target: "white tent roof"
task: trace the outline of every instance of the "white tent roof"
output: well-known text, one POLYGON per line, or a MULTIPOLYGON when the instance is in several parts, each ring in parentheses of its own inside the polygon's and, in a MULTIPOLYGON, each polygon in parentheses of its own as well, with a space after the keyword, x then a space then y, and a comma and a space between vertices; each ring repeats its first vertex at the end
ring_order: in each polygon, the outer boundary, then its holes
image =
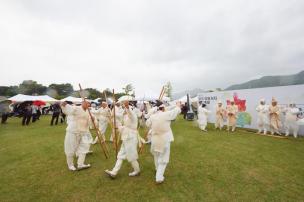
MULTIPOLYGON (((91 101, 94 101, 92 102, 98 103, 100 99, 104 99, 102 98, 97 98, 91 101)), ((110 98, 105 99, 107 100, 107 103, 111 103, 110 104, 114 101, 110 98)))
POLYGON ((60 100, 61 101, 67 101, 75 103, 80 103, 84 100, 82 98, 78 98, 70 96, 67 97, 60 100))
MULTIPOLYGON (((159 99, 159 95, 155 94, 156 93, 145 92, 145 93, 139 96, 136 96, 135 100, 140 101, 154 101, 159 99)), ((169 97, 164 96, 162 99, 163 101, 167 101, 167 102, 171 100, 169 97)))
POLYGON ((158 99, 158 95, 154 93, 144 92, 146 93, 141 94, 143 95, 136 96, 135 100, 140 101, 151 101, 156 100, 158 99))
POLYGON ((47 95, 43 95, 41 96, 35 96, 39 99, 38 100, 46 102, 55 102, 59 101, 47 95))
POLYGON ((135 100, 133 96, 126 95, 121 97, 118 99, 118 102, 122 102, 127 100, 130 101, 134 101, 135 100))
MULTIPOLYGON (((179 101, 183 103, 187 102, 187 96, 186 95, 176 100, 177 101, 179 101)), ((193 97, 195 98, 190 98, 190 102, 198 102, 198 97, 193 97)))
POLYGON ((50 102, 54 102, 59 101, 47 95, 37 96, 26 95, 22 94, 17 94, 19 95, 16 95, 12 97, 11 97, 7 99, 13 102, 17 102, 32 101, 36 101, 40 100, 38 101, 50 102))

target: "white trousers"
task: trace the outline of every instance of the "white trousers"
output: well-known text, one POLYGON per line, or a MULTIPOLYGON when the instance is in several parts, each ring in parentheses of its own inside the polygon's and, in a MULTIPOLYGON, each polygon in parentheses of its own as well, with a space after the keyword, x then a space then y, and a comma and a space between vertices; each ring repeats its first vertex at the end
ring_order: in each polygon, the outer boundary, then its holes
MULTIPOLYGON (((118 175, 117 174, 120 169, 122 165, 123 161, 122 159, 117 159, 116 163, 113 169, 112 168, 112 172, 114 175, 118 175)), ((133 167, 135 173, 136 171, 136 173, 140 172, 140 169, 139 164, 137 160, 133 160, 135 161, 130 162, 132 167, 133 167)))
POLYGON ((83 165, 85 160, 86 153, 88 153, 90 146, 92 142, 92 137, 90 133, 82 134, 76 133, 72 133, 67 131, 66 134, 64 144, 64 148, 67 160, 67 163, 69 167, 75 164, 73 163, 74 159, 75 154, 78 158, 78 160, 77 164, 79 165, 83 165))
MULTIPOLYGON (((99 129, 102 136, 103 140, 106 140, 105 135, 105 133, 107 129, 108 124, 107 121, 100 121, 99 124, 99 129)), ((98 139, 98 136, 96 136, 94 142, 95 143, 97 143, 98 139)))
POLYGON ((290 131, 294 132, 293 133, 293 135, 296 139, 297 138, 299 127, 298 123, 295 121, 293 122, 286 122, 285 124, 286 132, 286 136, 288 136, 290 131))
POLYGON ((224 125, 224 123, 223 118, 219 117, 216 117, 215 125, 215 129, 220 128, 218 129, 222 129, 224 125))
POLYGON ((164 181, 164 175, 166 167, 169 162, 170 156, 170 142, 167 142, 163 153, 157 152, 151 150, 151 154, 152 153, 154 157, 154 161, 156 172, 156 181, 164 181))
POLYGON ((138 140, 136 135, 133 136, 133 137, 122 141, 122 143, 119 151, 117 155, 117 159, 126 160, 128 160, 130 162, 134 161, 138 159, 138 152, 137 150, 138 140))

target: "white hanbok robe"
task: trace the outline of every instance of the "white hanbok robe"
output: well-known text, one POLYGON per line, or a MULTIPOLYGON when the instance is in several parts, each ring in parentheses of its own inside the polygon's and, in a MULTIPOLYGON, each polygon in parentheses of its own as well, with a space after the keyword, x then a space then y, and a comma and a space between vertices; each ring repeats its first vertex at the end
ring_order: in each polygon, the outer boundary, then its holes
POLYGON ((131 109, 127 110, 125 110, 125 112, 123 116, 123 125, 122 125, 118 128, 121 135, 121 138, 122 142, 120 150, 117 156, 117 159, 126 160, 130 161, 128 162, 132 162, 138 159, 138 155, 137 148, 139 139, 139 133, 138 135, 137 127, 138 121, 136 113, 131 109))
POLYGON ((160 162, 164 163, 168 163, 169 161, 170 147, 170 143, 174 141, 174 137, 171 128, 171 121, 176 119, 177 115, 181 112, 180 108, 176 107, 172 110, 163 112, 159 111, 151 116, 147 121, 147 125, 151 128, 152 133, 151 152, 153 155, 157 155, 162 154, 160 160, 160 162))
POLYGON ((172 110, 163 112, 164 111, 159 111, 151 116, 147 121, 147 126, 151 128, 152 133, 151 144, 151 152, 154 157, 154 160, 156 172, 156 181, 161 183, 164 179, 164 174, 166 167, 169 162, 170 156, 170 144, 174 141, 174 137, 171 128, 171 121, 175 120, 178 115, 181 111, 180 107, 175 107, 172 110))
POLYGON ((104 135, 106 131, 108 125, 109 119, 110 121, 111 112, 109 108, 108 107, 104 108, 102 107, 97 110, 92 110, 92 112, 95 116, 97 118, 98 122, 99 129, 101 133, 102 134, 104 135))
POLYGON ((267 105, 261 105, 261 104, 257 106, 256 111, 258 112, 258 116, 257 121, 259 131, 260 133, 263 129, 265 134, 267 131, 267 127, 269 124, 269 106, 267 105))
POLYGON ((201 130, 205 130, 206 126, 207 126, 207 122, 208 116, 211 112, 205 108, 204 108, 201 106, 199 106, 198 109, 198 121, 197 119, 199 127, 201 130))
POLYGON ((292 131, 295 138, 296 136, 297 138, 299 128, 298 119, 297 115, 298 115, 300 111, 299 110, 298 108, 294 108, 288 107, 286 110, 285 124, 286 132, 286 136, 288 136, 290 131, 292 131))
POLYGON ((223 106, 218 106, 217 104, 216 108, 216 112, 215 117, 216 115, 215 125, 215 129, 220 128, 218 129, 222 129, 224 125, 224 119, 226 111, 225 110, 223 106))
POLYGON ((64 108, 62 105, 62 110, 68 117, 68 125, 66 129, 66 133, 64 145, 65 153, 68 156, 75 156, 73 155, 79 156, 79 154, 85 154, 88 152, 93 139, 89 130, 90 120, 91 122, 90 117, 87 109, 85 112, 81 106, 76 106, 66 105, 64 108))

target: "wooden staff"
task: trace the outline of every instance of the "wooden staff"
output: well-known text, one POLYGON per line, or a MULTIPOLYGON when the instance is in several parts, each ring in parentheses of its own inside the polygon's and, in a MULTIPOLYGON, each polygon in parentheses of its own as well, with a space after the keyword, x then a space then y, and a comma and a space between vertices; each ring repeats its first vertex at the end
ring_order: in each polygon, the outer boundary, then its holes
POLYGON ((116 112, 115 108, 116 106, 115 93, 113 88, 113 118, 114 136, 113 141, 115 146, 115 150, 116 158, 117 160, 118 150, 118 140, 116 128, 117 127, 116 124, 116 112))
MULTIPOLYGON (((94 119, 89 108, 88 109, 89 115, 93 124, 94 128, 96 131, 100 145, 101 145, 101 148, 107 160, 109 157, 109 155, 107 147, 105 143, 105 141, 102 136, 99 130, 96 126, 94 119)), ((79 83, 80 92, 80 93, 79 93, 83 100, 84 101, 86 101, 86 99, 81 93, 82 92, 83 92, 81 85, 79 83)))
POLYGON ((159 100, 162 100, 165 90, 165 87, 163 86, 159 96, 159 100))
MULTIPOLYGON (((111 115, 109 118, 108 116, 108 121, 112 129, 112 133, 114 131, 113 120, 111 115)), ((104 92, 104 96, 107 104, 108 104, 107 99, 106 93, 104 90, 103 94, 104 92)), ((113 144, 114 150, 115 148, 115 144, 113 144)), ((114 139, 113 137, 113 141, 114 143, 114 139)), ((113 102, 112 105, 113 107, 113 102)))

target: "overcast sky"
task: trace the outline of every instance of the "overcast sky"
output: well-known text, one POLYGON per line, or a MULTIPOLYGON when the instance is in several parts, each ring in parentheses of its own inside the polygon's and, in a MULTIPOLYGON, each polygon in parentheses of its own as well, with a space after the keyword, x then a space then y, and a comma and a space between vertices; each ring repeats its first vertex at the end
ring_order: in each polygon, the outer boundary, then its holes
POLYGON ((15 85, 27 79, 35 80, 45 85, 53 83, 72 83, 76 89, 79 82, 85 87, 91 87, 99 89, 112 88, 119 90, 128 83, 132 83, 139 94, 144 91, 159 92, 164 83, 171 81, 175 92, 195 88, 212 89, 218 87, 226 88, 230 85, 242 82, 265 75, 289 74, 296 73, 304 69, 304 0, 298 0, 186 0, 182 1, 176 0, 140 0, 136 1, 128 0, 92 0, 88 1, 66 0, 1 0, 0 5, 0 85, 15 85))

